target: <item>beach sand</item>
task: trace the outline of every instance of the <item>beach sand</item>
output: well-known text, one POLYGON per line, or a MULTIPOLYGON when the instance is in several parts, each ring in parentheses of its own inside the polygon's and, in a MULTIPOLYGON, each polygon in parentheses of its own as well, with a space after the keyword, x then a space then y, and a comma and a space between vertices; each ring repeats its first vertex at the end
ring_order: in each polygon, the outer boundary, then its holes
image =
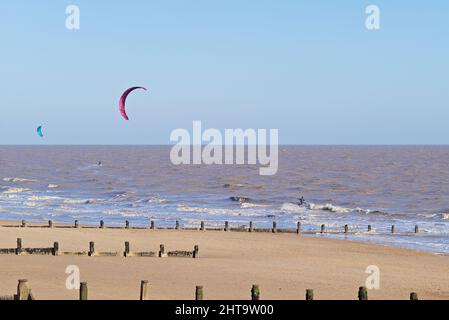
MULTIPOLYGON (((196 243, 200 248, 200 259, 184 258, 103 257, 71 256, 28 256, 0 255, 0 295, 13 294, 16 289, 18 279, 27 279, 36 299, 78 299, 79 291, 66 289, 66 266, 78 265, 81 272, 81 281, 88 281, 89 299, 139 299, 140 280, 149 280, 151 299, 194 299, 195 285, 203 285, 205 299, 249 299, 251 286, 258 283, 261 290, 261 299, 304 299, 306 288, 314 289, 315 299, 357 299, 358 287, 364 285, 368 274, 364 272, 369 265, 377 265, 380 270, 380 290, 369 290, 369 299, 409 299, 410 292, 416 291, 421 299, 449 299, 449 257, 408 250, 343 240, 301 236, 293 234, 250 233, 215 231, 94 229, 46 228, 18 228, 0 227, 0 248, 15 248, 17 238, 22 238, 23 247, 52 247, 54 241, 59 241, 60 251, 87 251, 89 241, 95 241, 96 251, 124 251, 124 241, 130 241, 132 251, 158 251, 160 244, 165 244, 166 250, 192 250, 196 243)), ((0 220, 1 225, 20 224, 0 220)))

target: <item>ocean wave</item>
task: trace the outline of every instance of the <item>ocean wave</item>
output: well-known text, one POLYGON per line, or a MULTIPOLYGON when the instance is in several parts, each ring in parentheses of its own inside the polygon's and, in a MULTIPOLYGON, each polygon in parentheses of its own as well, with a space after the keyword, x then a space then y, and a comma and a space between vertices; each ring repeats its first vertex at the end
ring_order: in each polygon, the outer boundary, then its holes
POLYGON ((204 207, 192 207, 185 205, 178 205, 176 210, 180 212, 187 212, 204 213, 214 215, 225 215, 246 216, 259 216, 260 214, 253 212, 243 211, 231 209, 210 208, 204 207))
POLYGON ((160 197, 154 196, 147 200, 148 203, 157 203, 162 204, 160 203, 165 203, 169 202, 168 200, 160 197))
POLYGON ((35 196, 28 197, 27 200, 30 201, 42 201, 55 200, 59 200, 62 198, 55 196, 41 196, 33 195, 35 196))
POLYGON ((56 184, 50 184, 46 187, 49 188, 59 188, 60 186, 56 184))
POLYGON ((91 204, 96 202, 98 200, 96 199, 65 199, 63 202, 67 204, 91 204))
POLYGON ((7 178, 3 178, 2 181, 7 182, 36 182, 36 180, 32 179, 20 178, 16 177, 12 178, 8 177, 7 178))
POLYGON ((266 208, 271 207, 271 205, 267 205, 257 204, 246 202, 244 202, 240 204, 240 208, 266 208))
POLYGON ((226 183, 228 184, 224 184, 223 187, 226 188, 234 189, 237 188, 241 188, 245 186, 242 184, 238 184, 226 183))
POLYGON ((31 189, 25 188, 5 187, 6 191, 3 191, 4 194, 12 194, 23 193, 32 191, 31 189))

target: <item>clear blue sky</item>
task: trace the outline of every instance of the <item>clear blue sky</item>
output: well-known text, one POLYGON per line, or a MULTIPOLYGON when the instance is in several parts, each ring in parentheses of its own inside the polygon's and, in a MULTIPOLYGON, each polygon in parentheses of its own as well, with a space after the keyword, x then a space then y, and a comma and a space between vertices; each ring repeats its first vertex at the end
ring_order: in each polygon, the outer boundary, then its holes
POLYGON ((0 95, 1 99, 0 144, 168 144, 171 130, 179 127, 191 130, 192 120, 202 120, 205 127, 224 128, 279 128, 280 142, 286 144, 449 144, 449 1, 325 1, 273 0, 117 1, 86 0, 60 1, 0 0, 0 95), (136 92, 128 101, 129 122, 122 120, 118 111, 118 99, 123 90, 135 84, 149 87, 149 92, 136 92), (72 32, 65 28, 65 7, 70 4, 78 4, 81 11, 81 30, 72 32), (365 28, 365 6, 375 4, 381 8, 381 31, 370 31, 365 28), (45 140, 40 140, 34 131, 39 124, 44 124, 45 140))

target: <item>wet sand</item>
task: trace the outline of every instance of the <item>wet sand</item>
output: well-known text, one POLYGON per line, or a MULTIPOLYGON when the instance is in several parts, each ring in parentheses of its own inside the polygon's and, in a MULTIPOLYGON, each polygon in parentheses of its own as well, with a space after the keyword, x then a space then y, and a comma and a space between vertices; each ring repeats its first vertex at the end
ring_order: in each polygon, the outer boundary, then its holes
MULTIPOLYGON (((380 270, 380 290, 369 290, 369 299, 409 299, 410 292, 416 291, 420 299, 449 299, 449 257, 409 250, 343 240, 300 236, 293 234, 249 233, 213 231, 96 229, 48 228, 18 228, 0 227, 0 248, 16 248, 16 238, 22 238, 23 247, 52 247, 54 241, 59 241, 60 251, 88 251, 89 241, 95 241, 96 250, 124 252, 124 241, 130 241, 132 251, 158 251, 160 244, 164 244, 167 250, 192 250, 196 243, 200 248, 200 259, 184 258, 107 257, 67 256, 28 256, 0 255, 0 295, 12 294, 16 289, 18 279, 27 279, 36 299, 78 299, 78 291, 66 289, 66 266, 77 265, 81 271, 81 281, 88 281, 89 299, 139 299, 140 280, 149 280, 151 299, 193 299, 196 285, 204 286, 204 299, 249 299, 251 286, 257 283, 261 289, 261 299, 304 299, 306 288, 314 289, 315 299, 356 299, 358 287, 364 285, 368 274, 364 272, 369 265, 377 265, 380 270)), ((19 222, 0 221, 0 225, 19 225, 19 222)))

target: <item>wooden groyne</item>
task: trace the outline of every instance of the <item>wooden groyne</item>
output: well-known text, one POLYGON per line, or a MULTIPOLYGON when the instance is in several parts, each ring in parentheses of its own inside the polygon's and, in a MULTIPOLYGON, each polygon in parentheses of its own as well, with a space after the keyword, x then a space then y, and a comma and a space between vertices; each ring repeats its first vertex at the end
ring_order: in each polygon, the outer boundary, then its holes
POLYGON ((174 257, 199 258, 199 246, 195 245, 192 251, 186 250, 182 250, 166 251, 163 244, 160 245, 159 251, 132 251, 129 240, 124 243, 124 252, 99 252, 95 250, 95 243, 91 240, 87 251, 61 251, 60 248, 59 242, 54 242, 52 247, 36 248, 24 248, 22 245, 22 239, 18 237, 16 248, 0 248, 0 254, 7 255, 41 255, 64 256, 64 255, 71 256, 80 256, 99 257, 112 256, 135 257, 157 257, 161 258, 168 257, 174 257))
MULTIPOLYGON (((0 300, 35 300, 31 290, 28 285, 28 280, 22 279, 18 281, 16 294, 0 296, 0 300)), ((140 300, 151 300, 151 294, 152 288, 148 280, 142 280, 140 284, 140 294, 135 296, 140 300)), ((254 284, 249 291, 248 298, 253 301, 259 301, 262 297, 260 285, 254 284)), ((79 285, 79 300, 89 300, 88 282, 81 282, 79 285)), ((198 301, 205 300, 204 287, 199 285, 197 285, 194 290, 192 296, 193 299, 198 301)), ((368 300, 368 289, 362 285, 357 292, 354 292, 354 297, 361 301, 365 301, 368 300)), ((306 289, 305 296, 305 300, 315 300, 314 291, 313 289, 306 289)), ((415 292, 411 292, 409 298, 411 300, 418 300, 418 294, 415 292)))
POLYGON ((102 219, 97 226, 87 225, 81 226, 77 219, 72 226, 67 224, 55 225, 51 220, 46 224, 36 224, 30 225, 23 219, 21 223, 16 225, 10 224, 1 226, 7 228, 48 228, 101 229, 118 229, 129 230, 134 229, 139 230, 172 230, 203 231, 247 232, 285 233, 302 235, 331 234, 342 234, 346 235, 353 234, 368 233, 371 235, 383 235, 387 234, 396 235, 408 235, 420 233, 419 225, 415 225, 413 230, 397 230, 395 225, 392 225, 390 231, 374 232, 372 225, 368 225, 367 228, 362 229, 359 227, 351 228, 347 223, 339 228, 336 227, 330 228, 323 223, 316 231, 311 228, 305 230, 301 222, 297 222, 295 228, 279 228, 276 221, 272 221, 272 228, 257 228, 254 222, 250 221, 247 226, 232 227, 228 221, 225 221, 222 227, 213 226, 211 227, 206 226, 205 222, 201 221, 198 226, 182 226, 179 220, 176 220, 173 227, 168 227, 156 226, 155 220, 150 222, 148 227, 136 226, 131 226, 130 221, 125 221, 124 226, 107 226, 102 219))

